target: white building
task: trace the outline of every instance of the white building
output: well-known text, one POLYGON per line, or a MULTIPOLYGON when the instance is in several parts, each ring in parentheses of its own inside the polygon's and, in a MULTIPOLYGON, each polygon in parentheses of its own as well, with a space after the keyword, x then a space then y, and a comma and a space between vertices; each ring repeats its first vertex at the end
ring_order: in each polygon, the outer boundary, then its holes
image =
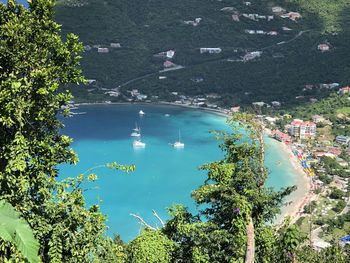
POLYGON ((113 48, 121 48, 121 44, 119 43, 110 43, 110 47, 113 48))
POLYGON ((318 50, 323 51, 321 52, 329 51, 330 50, 330 46, 327 44, 323 43, 318 45, 318 50))
POLYGON ((205 53, 214 54, 218 54, 222 52, 222 49, 220 48, 200 48, 200 52, 201 54, 205 53))
POLYGON ((173 50, 170 50, 166 51, 166 57, 170 59, 174 57, 175 53, 175 51, 173 50))
POLYGON ((98 50, 98 53, 109 53, 109 49, 107 48, 98 48, 97 52, 98 50))

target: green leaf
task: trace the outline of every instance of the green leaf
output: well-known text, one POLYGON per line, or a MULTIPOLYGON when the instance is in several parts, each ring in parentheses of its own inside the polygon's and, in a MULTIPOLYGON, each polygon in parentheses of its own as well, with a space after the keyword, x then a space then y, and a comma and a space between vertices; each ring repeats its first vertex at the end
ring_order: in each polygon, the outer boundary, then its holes
POLYGON ((40 261, 38 254, 39 248, 39 243, 35 238, 32 230, 24 219, 20 218, 20 213, 16 211, 10 204, 2 200, 0 203, 0 238, 4 240, 12 243, 22 254, 30 263, 35 263, 40 261))

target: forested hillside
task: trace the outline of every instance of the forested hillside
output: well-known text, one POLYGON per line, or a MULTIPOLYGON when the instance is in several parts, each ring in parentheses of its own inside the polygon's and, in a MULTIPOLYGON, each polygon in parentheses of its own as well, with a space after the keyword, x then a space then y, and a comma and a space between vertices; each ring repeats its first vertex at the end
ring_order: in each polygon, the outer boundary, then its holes
POLYGON ((100 88, 111 89, 121 86, 121 91, 135 88, 148 95, 158 95, 159 99, 172 100, 168 93, 176 91, 188 95, 197 95, 205 93, 220 93, 225 99, 221 101, 226 105, 247 104, 256 101, 270 102, 276 100, 292 104, 305 102, 312 97, 322 97, 328 94, 329 90, 315 89, 306 93, 302 90, 306 84, 336 83, 345 84, 350 78, 348 49, 349 31, 345 25, 349 16, 347 12, 350 6, 346 0, 338 1, 309 1, 305 0, 263 1, 250 1, 250 5, 242 1, 190 0, 186 1, 154 0, 150 1, 140 0, 127 1, 123 0, 72 0, 59 2, 56 8, 56 18, 62 25, 63 33, 72 32, 78 34, 85 47, 82 64, 86 78, 98 81, 87 87, 76 88, 74 92, 78 99, 93 100, 119 100, 120 98, 97 95, 105 92, 100 88), (165 59, 153 55, 168 50, 175 50, 175 55, 170 61, 185 68, 161 73, 165 59), (281 13, 272 13, 273 6, 281 6, 288 12, 292 11, 301 13, 302 18, 294 20, 280 17, 281 13), (221 48, 222 52, 218 54, 200 54, 200 47, 221 48), (261 56, 243 63, 242 57, 252 51, 262 51, 261 56), (242 14, 257 14, 263 16, 274 16, 270 21, 262 18, 254 19, 247 18, 242 14), (327 43, 330 47, 330 51, 322 52, 317 47, 322 43, 327 43), (97 53, 97 46, 109 48, 109 53, 97 53), (244 30, 262 30, 265 34, 249 34, 244 30), (199 24, 187 24, 197 18, 201 18, 199 24), (110 43, 121 44, 116 48, 111 48, 110 43), (305 96, 304 100, 296 100, 295 96, 305 96), (266 34, 269 32, 277 32, 277 34, 266 34))

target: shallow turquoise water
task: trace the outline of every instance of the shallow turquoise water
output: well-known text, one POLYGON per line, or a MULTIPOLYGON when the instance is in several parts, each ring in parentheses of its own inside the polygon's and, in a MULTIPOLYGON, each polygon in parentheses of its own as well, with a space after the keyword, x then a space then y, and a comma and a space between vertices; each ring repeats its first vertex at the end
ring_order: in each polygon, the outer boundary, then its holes
MULTIPOLYGON (((80 163, 75 166, 60 166, 61 177, 74 176, 92 167, 110 162, 116 161, 121 164, 135 164, 138 168, 133 174, 126 174, 104 169, 93 171, 99 175, 99 180, 93 184, 87 184, 86 200, 88 204, 100 203, 103 213, 108 215, 109 234, 118 233, 127 241, 135 237, 141 228, 137 220, 130 216, 130 212, 140 215, 153 225, 157 223, 152 214, 152 208, 164 219, 168 217, 165 208, 175 203, 183 203, 195 212, 195 206, 190 196, 191 191, 203 183, 206 173, 198 170, 198 166, 207 162, 221 159, 223 155, 218 147, 219 142, 208 132, 212 130, 231 130, 225 123, 225 118, 205 112, 176 107, 147 105, 96 105, 80 107, 79 111, 85 111, 85 115, 77 115, 64 121, 66 127, 62 132, 74 138, 73 147, 79 155, 80 163), (130 134, 136 123, 142 127, 142 140, 147 144, 145 149, 133 149, 130 134), (179 129, 185 145, 185 149, 175 149, 169 144, 177 140, 179 129), (141 118, 138 113, 141 108, 147 114, 141 118), (170 113, 170 118, 164 115, 170 113)), ((268 184, 278 188, 295 184, 295 177, 293 169, 289 163, 288 158, 278 147, 274 141, 267 139, 267 158, 266 163, 271 172, 268 184), (276 163, 282 161, 282 166, 276 163)))

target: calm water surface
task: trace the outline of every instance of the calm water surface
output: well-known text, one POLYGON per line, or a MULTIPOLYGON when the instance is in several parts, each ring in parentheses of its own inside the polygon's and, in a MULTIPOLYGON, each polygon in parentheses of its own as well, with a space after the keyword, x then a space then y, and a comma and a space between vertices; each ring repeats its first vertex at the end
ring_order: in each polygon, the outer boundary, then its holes
MULTIPOLYGON (((87 184, 86 200, 88 204, 100 203, 103 211, 108 217, 109 234, 119 233, 126 242, 136 236, 140 230, 140 225, 129 213, 134 213, 140 215, 153 225, 158 223, 151 213, 154 208, 163 219, 169 218, 165 209, 175 203, 181 203, 186 205, 194 212, 196 208, 190 196, 191 191, 203 183, 206 173, 197 169, 203 163, 221 159, 223 155, 218 147, 219 142, 208 131, 215 130, 231 130, 225 123, 225 118, 210 113, 171 106, 137 105, 95 105, 93 106, 81 106, 78 111, 87 113, 63 120, 66 126, 63 132, 74 139, 73 148, 78 153, 80 161, 78 165, 74 166, 65 165, 60 167, 62 177, 73 176, 83 172, 92 167, 115 161, 121 164, 134 164, 138 167, 134 173, 128 174, 102 169, 94 171, 99 177, 98 182, 87 184), (142 128, 142 139, 146 144, 146 149, 134 149, 132 145, 133 139, 129 136, 136 123, 142 128), (170 144, 178 139, 179 129, 181 133, 181 137, 185 145, 185 149, 174 149, 170 144), (138 113, 140 109, 147 113, 141 118, 138 113)), ((277 144, 271 140, 267 138, 267 158, 266 163, 271 172, 268 184, 277 188, 295 184, 295 179, 293 168, 289 165, 288 158, 279 148, 277 144)))

